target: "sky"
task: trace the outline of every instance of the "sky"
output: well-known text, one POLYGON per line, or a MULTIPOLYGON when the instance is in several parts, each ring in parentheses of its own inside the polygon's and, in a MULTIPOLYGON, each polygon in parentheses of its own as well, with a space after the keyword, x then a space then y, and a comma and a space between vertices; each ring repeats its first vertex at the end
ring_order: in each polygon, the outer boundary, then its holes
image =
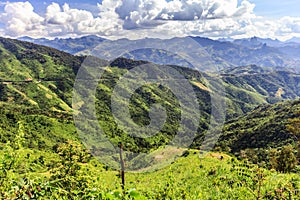
POLYGON ((101 0, 89 0, 85 1, 79 0, 32 0, 24 1, 18 0, 0 1, 0 36, 15 38, 25 36, 36 38, 46 37, 47 38, 55 38, 78 37, 86 35, 96 35, 110 39, 128 38, 129 39, 138 39, 147 37, 160 38, 166 38, 190 36, 199 36, 213 38, 246 38, 255 36, 259 37, 286 40, 295 37, 300 37, 300 7, 299 0, 283 0, 279 1, 269 0, 101 0))

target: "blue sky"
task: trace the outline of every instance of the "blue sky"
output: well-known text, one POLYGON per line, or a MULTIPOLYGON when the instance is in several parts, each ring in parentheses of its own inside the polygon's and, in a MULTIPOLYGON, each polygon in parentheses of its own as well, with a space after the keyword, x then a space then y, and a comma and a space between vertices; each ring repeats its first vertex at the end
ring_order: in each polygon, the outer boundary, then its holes
MULTIPOLYGON (((45 11, 47 6, 54 2, 58 3, 62 5, 65 3, 68 3, 71 7, 75 8, 88 10, 92 12, 96 12, 98 11, 97 4, 102 2, 102 0, 89 0, 85 1, 79 0, 40 0, 9 0, 9 2, 24 2, 29 1, 34 7, 36 11, 36 12, 41 14, 45 11)), ((1 5, 2 11, 5 5, 1 5)), ((1 2, 5 2, 7 1, 3 1, 1 2)))
POLYGON ((283 0, 279 1, 273 0, 102 0, 89 0, 85 1, 79 0, 46 0, 42 1, 38 0, 28 0, 28 2, 20 0, 14 0, 6 1, 0 0, 0 36, 17 37, 27 35, 33 37, 77 37, 82 35, 93 34, 105 37, 112 38, 125 37, 129 38, 146 37, 170 37, 192 35, 197 35, 214 38, 227 37, 238 38, 255 36, 262 37, 278 38, 283 40, 295 37, 300 37, 300 11, 299 1, 293 0, 283 0), (101 6, 101 13, 97 4, 101 6), (62 6, 67 3, 67 7, 62 6))
MULTIPOLYGON (((279 0, 281 1, 275 0, 249 0, 249 2, 254 3, 256 6, 254 10, 257 15, 266 16, 266 17, 275 18, 286 16, 292 16, 296 17, 296 16, 300 17, 300 4, 299 0, 279 0)), ((84 0, 86 1, 78 0, 43 0, 45 1, 39 0, 29 0, 32 4, 35 7, 36 11, 40 13, 46 9, 46 6, 53 2, 56 2, 60 4, 68 3, 72 7, 80 9, 84 9, 95 12, 97 9, 97 3, 101 3, 103 1, 101 0, 84 0)), ((27 0, 11 0, 8 2, 18 2, 22 1, 24 2, 27 0)), ((243 0, 238 0, 239 4, 243 0)), ((5 5, 0 6, 3 8, 4 6, 5 5)), ((3 1, 1 2, 5 2, 7 1, 3 1)), ((167 0, 170 1, 172 0, 167 0)))
POLYGON ((300 7, 299 0, 249 0, 249 2, 254 3, 256 6, 254 10, 256 14, 263 16, 270 17, 274 17, 276 18, 286 16, 291 16, 295 17, 300 16, 300 11, 299 13, 300 7))

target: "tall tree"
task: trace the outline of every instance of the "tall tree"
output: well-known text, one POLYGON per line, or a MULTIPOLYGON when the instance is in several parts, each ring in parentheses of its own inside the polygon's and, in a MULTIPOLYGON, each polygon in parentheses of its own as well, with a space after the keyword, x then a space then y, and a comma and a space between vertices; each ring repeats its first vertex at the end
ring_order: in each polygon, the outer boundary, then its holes
POLYGON ((287 130, 294 135, 297 139, 297 158, 299 163, 300 159, 300 112, 298 113, 297 113, 295 117, 290 119, 289 120, 289 124, 287 126, 287 130))

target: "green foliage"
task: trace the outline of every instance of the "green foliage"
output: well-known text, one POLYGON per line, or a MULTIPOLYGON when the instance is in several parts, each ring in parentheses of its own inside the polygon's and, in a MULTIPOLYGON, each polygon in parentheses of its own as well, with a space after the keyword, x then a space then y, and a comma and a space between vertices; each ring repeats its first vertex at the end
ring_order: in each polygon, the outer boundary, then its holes
MULTIPOLYGON (((184 149, 181 157, 168 167, 146 173, 126 173, 126 191, 122 191, 117 172, 104 167, 101 162, 91 158, 89 153, 78 141, 76 129, 72 121, 72 89, 77 71, 84 58, 70 55, 53 49, 14 40, 0 38, 0 148, 0 199, 7 199, 249 199, 249 197, 260 199, 264 197, 270 199, 299 198, 299 174, 280 174, 274 171, 264 170, 256 165, 266 161, 265 166, 271 165, 283 172, 288 172, 295 168, 294 158, 289 147, 283 147, 281 151, 268 154, 263 152, 270 147, 279 147, 295 141, 295 134, 286 133, 287 122, 299 108, 299 101, 280 103, 272 106, 264 105, 258 107, 247 115, 232 120, 226 123, 219 145, 224 150, 235 152, 243 151, 252 164, 234 161, 226 154, 215 156, 209 155, 202 159, 198 157, 198 151, 184 149)), ((159 103, 166 109, 168 118, 161 132, 155 136, 144 139, 134 138, 119 128, 115 122, 111 112, 111 94, 120 77, 130 69, 146 62, 123 59, 118 59, 110 66, 105 68, 105 72, 98 86, 96 96, 96 107, 98 120, 106 135, 117 145, 120 141, 125 144, 124 149, 134 152, 143 152, 156 153, 160 147, 171 141, 176 133, 180 120, 180 104, 172 92, 168 88, 154 84, 145 85, 137 90, 130 100, 130 111, 132 120, 138 125, 146 125, 150 123, 149 110, 153 104, 159 103)), ((277 73, 276 74, 223 77, 223 83, 230 94, 226 95, 228 106, 228 118, 239 116, 261 103, 266 103, 275 93, 282 84, 289 84, 290 89, 286 89, 281 99, 299 96, 298 86, 300 78, 296 75, 277 73)), ((192 82, 201 110, 197 138, 192 147, 199 148, 210 119, 210 93, 201 73, 197 71, 176 66, 172 66, 192 82)), ((161 163, 158 159, 145 157, 145 163, 136 163, 145 168, 152 162, 161 163)), ((101 153, 97 147, 97 141, 92 141, 92 150, 94 155, 101 153)), ((127 154, 126 159, 130 160, 131 154, 127 154)), ((174 154, 171 150, 165 154, 174 154)), ((93 127, 86 127, 88 132, 93 127)), ((123 85, 125 92, 128 86, 123 85)))
POLYGON ((241 117, 227 121, 223 128, 223 133, 221 136, 217 145, 221 147, 224 151, 229 145, 233 153, 237 153, 248 148, 251 149, 259 148, 263 149, 276 148, 286 145, 290 144, 294 144, 297 142, 297 138, 287 130, 286 126, 289 124, 289 120, 295 115, 294 113, 298 111, 300 107, 300 100, 294 101, 288 101, 282 102, 272 105, 267 104, 259 106, 252 111, 241 117))
MULTIPOLYGON (((291 180, 285 180, 279 183, 274 186, 270 187, 270 176, 278 176, 272 172, 271 172, 252 164, 245 161, 241 164, 234 161, 233 167, 231 171, 238 174, 238 179, 237 184, 248 189, 252 195, 254 199, 290 199, 297 198, 299 194, 299 183, 298 178, 291 178, 291 180)), ((274 181, 276 180, 271 180, 274 181)))
MULTIPOLYGON (((85 148, 80 144, 74 141, 68 140, 67 142, 59 145, 55 148, 55 152, 60 156, 60 160, 56 163, 50 171, 52 175, 51 174, 50 180, 53 180, 52 184, 57 187, 65 188, 63 189, 68 192, 71 197, 75 190, 79 188, 83 189, 87 187, 87 181, 83 177, 79 175, 80 169, 81 168, 80 163, 84 163, 88 162, 91 157, 85 148)), ((76 192, 76 195, 80 195, 81 193, 76 192)))
MULTIPOLYGON (((84 58, 71 55, 54 49, 15 40, 0 38, 0 45, 0 86, 1 100, 9 104, 20 105, 22 110, 27 109, 21 115, 27 114, 31 108, 36 112, 34 119, 25 119, 24 127, 29 135, 24 137, 38 138, 36 141, 32 139, 26 141, 24 145, 42 149, 53 145, 53 140, 44 139, 44 135, 61 143, 67 134, 62 134, 57 137, 57 133, 52 135, 53 130, 38 130, 44 133, 39 135, 36 130, 31 130, 39 123, 43 123, 43 115, 64 120, 72 118, 72 90, 77 72, 84 58)), ((131 117, 128 122, 132 119, 136 124, 144 126, 149 124, 149 111, 151 106, 156 103, 162 104, 167 111, 168 118, 164 127, 156 136, 143 139, 130 137, 128 133, 117 126, 111 112, 111 94, 121 76, 134 67, 146 63, 145 61, 137 61, 121 58, 115 60, 105 71, 97 89, 96 100, 96 109, 99 122, 105 133, 113 143, 122 142, 127 145, 123 148, 135 152, 139 151, 148 152, 170 142, 175 135, 180 122, 180 108, 178 100, 168 88, 153 84, 139 88, 130 100, 130 109, 131 117)), ((283 87, 284 93, 280 99, 294 98, 300 95, 297 89, 299 82, 299 76, 293 74, 280 72, 272 73, 264 70, 261 74, 253 73, 241 73, 236 76, 230 72, 222 75, 223 84, 227 92, 226 98, 227 106, 227 118, 237 117, 249 111, 260 103, 267 103, 268 98, 274 97, 277 91, 285 84, 289 87, 283 87)), ((199 103, 201 119, 199 119, 198 133, 192 147, 198 148, 209 125, 211 106, 210 92, 207 87, 204 77, 199 71, 176 66, 171 66, 175 69, 190 81, 191 81, 199 103)), ((233 143, 231 139, 220 146, 229 147, 237 152, 246 145, 251 144, 250 140, 255 135, 250 129, 246 139, 236 137, 244 134, 238 130, 238 134, 234 133, 236 139, 242 139, 233 143)), ((278 143, 288 143, 290 138, 280 132, 276 134, 272 133, 260 135, 267 136, 265 140, 260 137, 253 143, 257 146, 264 146, 266 141, 273 140, 273 144, 269 144, 272 146, 278 143), (278 137, 278 142, 273 139, 278 137)), ((17 130, 5 131, 4 136, 0 135, 2 143, 14 135, 10 133, 17 130)), ((68 123, 69 135, 73 135, 76 128, 68 123)), ((221 141, 227 141, 229 134, 221 141)), ((12 127, 12 122, 4 127, 12 127)), ((45 126, 52 127, 52 122, 45 126)), ((94 38, 85 38, 89 41, 94 38)))
POLYGON ((287 130, 296 137, 298 141, 297 142, 297 157, 299 164, 300 162, 300 122, 299 111, 297 111, 296 113, 295 111, 295 116, 292 117, 294 118, 290 118, 289 121, 289 122, 286 127, 287 127, 287 130))
POLYGON ((2 107, 0 114, 0 123, 1 121, 0 130, 0 142, 3 143, 11 142, 13 148, 17 149, 21 147, 28 147, 33 149, 46 150, 44 149, 50 150, 56 144, 64 141, 68 139, 75 139, 77 136, 75 127, 73 123, 69 114, 65 114, 57 112, 45 112, 31 107, 10 105, 8 104, 0 104, 2 107))
POLYGON ((294 170, 297 164, 297 160, 294 147, 292 146, 283 146, 281 150, 273 155, 276 158, 273 158, 275 161, 274 165, 275 169, 281 172, 286 173, 290 172, 294 170))
POLYGON ((300 119, 299 114, 296 113, 296 116, 294 118, 290 118, 289 120, 289 124, 287 124, 287 130, 298 138, 300 138, 300 119))
MULTIPOLYGON (((88 159, 90 155, 85 153, 82 157, 82 147, 79 143, 72 141, 68 141, 57 146, 57 153, 52 153, 54 156, 47 156, 43 158, 45 164, 39 163, 45 167, 49 165, 49 170, 45 171, 36 170, 32 172, 23 174, 19 172, 14 172, 19 164, 16 163, 27 162, 27 168, 34 167, 35 159, 39 160, 38 155, 31 159, 23 159, 26 149, 11 150, 10 153, 17 156, 7 179, 3 181, 1 191, 5 191, 0 196, 4 198, 13 199, 19 198, 26 199, 124 199, 218 199, 243 199, 274 198, 281 196, 286 198, 289 195, 295 199, 299 197, 300 179, 299 175, 293 174, 278 174, 275 172, 259 168, 257 165, 241 162, 224 154, 208 154, 206 157, 199 159, 198 155, 200 151, 189 150, 189 154, 175 162, 170 166, 157 171, 146 173, 126 173, 126 191, 123 193, 117 171, 105 170, 99 162, 93 159, 88 159), (218 156, 224 156, 221 161, 218 156)), ((12 159, 8 157, 5 162, 12 159)))
POLYGON ((236 184, 240 186, 243 186, 247 188, 255 199, 262 199, 266 195, 262 193, 262 191, 263 187, 266 180, 266 175, 263 169, 258 167, 255 165, 245 162, 242 164, 238 164, 234 163, 233 166, 232 171, 238 174, 238 179, 236 184))
POLYGON ((17 161, 17 156, 14 151, 13 148, 10 147, 10 143, 6 143, 8 144, 1 146, 0 171, 0 191, 5 191, 6 188, 7 190, 9 177, 11 175, 11 171, 17 166, 15 166, 17 161))

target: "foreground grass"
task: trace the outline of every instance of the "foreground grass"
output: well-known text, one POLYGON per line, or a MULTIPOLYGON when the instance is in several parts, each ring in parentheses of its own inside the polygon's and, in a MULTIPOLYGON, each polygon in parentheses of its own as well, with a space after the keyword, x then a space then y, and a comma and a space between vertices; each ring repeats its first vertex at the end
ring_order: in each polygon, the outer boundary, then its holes
MULTIPOLYGON (((2 184, 2 199, 13 199, 53 199, 165 199, 277 199, 300 199, 300 174, 282 174, 278 173, 273 170, 267 170, 251 164, 237 160, 233 157, 220 153, 207 153, 203 159, 199 157, 199 151, 193 150, 184 151, 184 154, 171 164, 161 169, 154 169, 154 171, 141 173, 131 172, 126 172, 126 184, 125 186, 126 194, 123 193, 120 182, 119 172, 108 168, 101 164, 94 158, 87 163, 79 163, 80 167, 74 175, 69 175, 61 176, 60 179, 53 179, 53 167, 55 162, 59 162, 59 157, 52 153, 40 152, 22 149, 17 151, 16 158, 11 158, 17 161, 12 165, 16 168, 9 169, 5 180, 2 184), (44 155, 44 159, 43 164, 37 162, 41 155, 44 155), (66 182, 61 182, 64 178, 66 182), (27 192, 31 190, 31 195, 27 192), (3 185, 6 185, 5 190, 3 185)), ((5 161, 2 151, 1 162, 5 161)))

